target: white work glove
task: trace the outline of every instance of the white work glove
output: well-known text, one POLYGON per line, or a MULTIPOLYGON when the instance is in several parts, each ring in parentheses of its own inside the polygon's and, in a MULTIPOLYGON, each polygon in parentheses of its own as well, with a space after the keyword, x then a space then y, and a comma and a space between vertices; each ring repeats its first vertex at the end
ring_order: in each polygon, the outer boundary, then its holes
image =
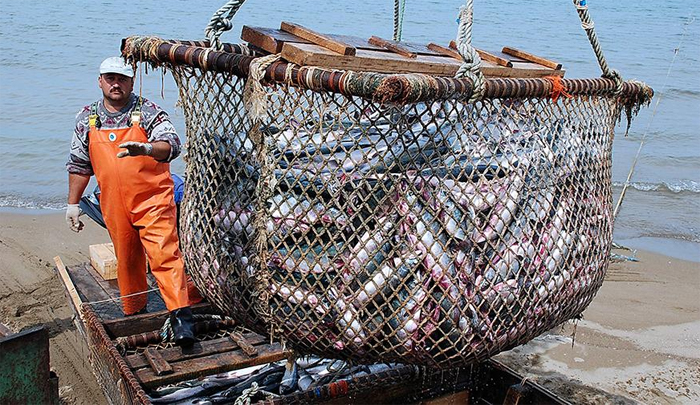
POLYGON ((151 156, 153 149, 153 145, 149 143, 144 143, 129 141, 119 145, 119 148, 124 148, 124 151, 120 151, 117 155, 118 158, 122 158, 128 156, 151 156))
POLYGON ((66 212, 66 221, 69 225, 70 229, 77 233, 83 229, 84 225, 79 219, 81 212, 80 207, 79 209, 79 204, 68 204, 66 212))

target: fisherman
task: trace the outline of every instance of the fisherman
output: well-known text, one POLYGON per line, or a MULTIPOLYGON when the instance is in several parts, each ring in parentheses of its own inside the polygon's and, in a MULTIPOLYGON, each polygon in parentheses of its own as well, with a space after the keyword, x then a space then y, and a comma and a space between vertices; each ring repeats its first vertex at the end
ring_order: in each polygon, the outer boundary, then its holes
POLYGON ((84 226, 80 219, 79 201, 93 173, 101 190, 100 205, 117 257, 117 273, 123 310, 127 316, 146 312, 147 300, 146 258, 157 282, 164 301, 169 311, 176 344, 186 347, 194 343, 191 305, 202 299, 185 273, 179 246, 176 222, 176 207, 173 196, 173 183, 168 164, 179 155, 181 148, 179 138, 166 112, 154 103, 132 93, 134 81, 134 69, 118 57, 109 57, 100 64, 98 84, 103 94, 103 98, 83 108, 76 117, 76 122, 67 169, 69 173, 69 190, 66 220, 72 231, 79 232, 84 226))

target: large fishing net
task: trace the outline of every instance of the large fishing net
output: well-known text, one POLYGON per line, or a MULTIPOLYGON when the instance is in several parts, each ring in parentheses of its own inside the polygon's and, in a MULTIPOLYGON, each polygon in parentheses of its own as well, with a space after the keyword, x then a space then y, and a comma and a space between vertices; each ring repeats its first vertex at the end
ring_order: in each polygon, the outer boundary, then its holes
POLYGON ((301 67, 277 59, 262 62, 242 46, 228 46, 217 52, 196 43, 131 36, 122 49, 129 58, 167 67, 176 78, 186 119, 188 147, 181 244, 191 276, 205 296, 221 310, 254 330, 281 338, 299 352, 362 362, 397 362, 446 367, 469 364, 525 342, 585 310, 602 283, 609 260, 613 224, 611 212, 611 150, 615 125, 624 109, 631 111, 648 101, 652 90, 638 82, 617 83, 609 79, 486 79, 480 99, 470 101, 476 87, 469 79, 439 78, 415 74, 388 75, 301 67))

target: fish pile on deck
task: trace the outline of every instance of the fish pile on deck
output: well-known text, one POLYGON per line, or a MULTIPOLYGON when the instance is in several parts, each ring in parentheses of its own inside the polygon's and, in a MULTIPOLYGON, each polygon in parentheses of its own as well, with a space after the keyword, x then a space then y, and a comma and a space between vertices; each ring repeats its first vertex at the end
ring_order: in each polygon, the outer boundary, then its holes
MULTIPOLYGON (((280 130, 271 126, 263 128, 273 141, 273 195, 266 203, 270 215, 267 222, 269 286, 272 310, 293 345, 324 355, 333 350, 355 357, 381 355, 381 359, 406 360, 472 358, 479 352, 501 350, 577 314, 589 303, 600 284, 611 230, 608 190, 604 184, 609 168, 609 140, 606 127, 590 122, 547 116, 535 120, 527 110, 537 104, 488 104, 480 110, 457 103, 418 104, 403 110, 365 111, 352 121, 325 114, 324 119, 307 123, 292 121, 280 130)), ((250 140, 231 135, 214 143, 227 145, 226 158, 237 179, 216 196, 219 205, 211 220, 221 244, 207 254, 200 248, 196 261, 203 262, 210 292, 222 288, 234 267, 238 277, 255 276, 258 270, 252 266, 256 183, 261 173, 250 140)))
POLYGON ((257 396, 250 399, 273 399, 278 396, 311 390, 326 384, 378 373, 405 366, 394 364, 351 365, 343 361, 318 358, 309 356, 298 358, 292 361, 283 361, 259 365, 161 387, 153 390, 149 393, 149 400, 155 404, 203 405, 232 403, 244 394, 244 390, 257 386, 257 396))

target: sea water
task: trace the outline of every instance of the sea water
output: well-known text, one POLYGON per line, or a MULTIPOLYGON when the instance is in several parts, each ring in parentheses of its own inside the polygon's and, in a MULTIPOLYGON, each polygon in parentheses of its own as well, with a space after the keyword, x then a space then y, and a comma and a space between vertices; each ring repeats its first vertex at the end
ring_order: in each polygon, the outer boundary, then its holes
MULTIPOLYGON (((75 116, 79 109, 100 97, 97 81, 97 67, 105 57, 119 54, 121 39, 130 35, 152 35, 176 39, 203 39, 205 25, 223 1, 182 0, 160 1, 53 1, 49 2, 0 0, 0 207, 60 210, 66 206, 67 178, 65 168, 75 116)), ((620 71, 624 78, 643 80, 657 91, 651 106, 642 110, 633 123, 628 137, 624 137, 625 118, 617 130, 613 153, 613 179, 616 199, 638 154, 638 160, 615 227, 615 240, 633 248, 642 248, 700 262, 700 1, 666 0, 651 2, 591 0, 587 3, 609 66, 620 71)), ((562 62, 568 78, 598 77, 601 73, 571 0, 512 1, 476 0, 474 7, 473 45, 493 52, 507 45, 562 62)), ((321 32, 392 38, 394 1, 342 1, 322 0, 276 1, 247 0, 234 19, 234 28, 221 37, 226 42, 239 42, 242 24, 278 28, 281 21, 295 22, 321 32)), ((402 36, 405 41, 446 44, 456 36, 458 11, 463 1, 406 1, 402 36)), ((177 90, 171 76, 155 71, 138 80, 134 89, 167 109, 184 142, 184 115, 176 106, 177 90)), ((173 163, 174 172, 184 173, 182 158, 173 163)))

